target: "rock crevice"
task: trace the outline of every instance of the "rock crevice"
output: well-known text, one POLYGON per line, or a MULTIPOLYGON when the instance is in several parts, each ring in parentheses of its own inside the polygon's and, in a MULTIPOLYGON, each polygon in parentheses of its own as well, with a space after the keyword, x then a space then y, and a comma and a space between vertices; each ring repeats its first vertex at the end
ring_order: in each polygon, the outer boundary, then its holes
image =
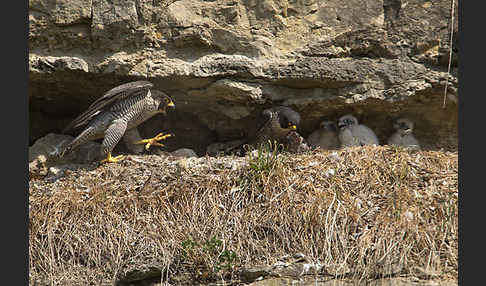
POLYGON ((389 118, 404 114, 421 123, 416 126, 425 143, 440 138, 439 143, 424 144, 426 149, 457 148, 457 43, 448 48, 450 1, 438 3, 418 1, 372 1, 354 0, 345 4, 340 1, 276 1, 222 0, 212 1, 192 0, 170 1, 75 1, 31 0, 29 4, 29 74, 30 144, 49 133, 59 133, 63 126, 109 89, 128 81, 144 79, 153 82, 156 88, 168 93, 176 102, 177 111, 163 120, 156 116, 139 127, 142 135, 152 136, 160 130, 171 130, 179 136, 166 145, 169 151, 183 147, 192 148, 201 156, 209 144, 243 138, 261 110, 276 104, 289 105, 303 115, 302 135, 309 135, 323 117, 334 120, 345 112, 357 112, 357 116, 375 128, 379 138, 385 138, 392 129, 389 118), (450 48, 454 49, 453 68, 449 77, 444 59, 450 48), (441 108, 445 81, 449 79, 446 109, 441 108))

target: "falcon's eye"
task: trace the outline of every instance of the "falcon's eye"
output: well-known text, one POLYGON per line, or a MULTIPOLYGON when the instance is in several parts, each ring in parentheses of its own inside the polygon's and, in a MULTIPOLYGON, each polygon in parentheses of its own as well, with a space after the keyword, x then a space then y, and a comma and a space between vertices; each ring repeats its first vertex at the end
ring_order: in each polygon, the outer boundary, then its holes
POLYGON ((288 122, 288 128, 290 128, 292 130, 296 130, 297 128, 298 127, 294 124, 290 122, 288 122))
POLYGON ((168 103, 169 103, 169 99, 167 98, 165 98, 165 102, 168 103))

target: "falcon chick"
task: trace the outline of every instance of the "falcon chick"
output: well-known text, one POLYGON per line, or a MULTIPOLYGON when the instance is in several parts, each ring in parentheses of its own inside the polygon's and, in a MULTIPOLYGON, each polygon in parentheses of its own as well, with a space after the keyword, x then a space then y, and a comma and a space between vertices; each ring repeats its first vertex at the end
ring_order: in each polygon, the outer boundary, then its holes
POLYGON ((339 118, 338 122, 339 132, 338 137, 341 143, 342 147, 360 146, 367 145, 380 145, 377 137, 373 131, 365 125, 359 124, 357 118, 350 114, 348 114, 339 118))
POLYGON ((261 117, 262 122, 254 138, 250 140, 250 144, 258 146, 258 145, 267 143, 270 140, 272 143, 274 140, 279 141, 286 137, 290 132, 297 129, 300 123, 301 118, 299 114, 295 111, 288 107, 284 106, 275 107, 263 110, 261 117))
MULTIPOLYGON (((123 159, 123 155, 112 157, 112 151, 125 133, 155 115, 161 113, 165 115, 167 108, 175 109, 175 105, 167 94, 157 90, 151 90, 153 84, 147 81, 134 81, 116 87, 110 90, 90 105, 88 109, 72 121, 63 131, 64 133, 69 130, 80 127, 86 127, 83 131, 67 145, 60 155, 61 157, 67 152, 86 142, 103 138, 101 148, 101 152, 108 157, 100 162, 108 162, 117 162, 123 159)), ((160 133, 152 139, 145 139, 132 143, 137 144, 146 144, 145 148, 148 150, 151 145, 163 146, 163 144, 157 142, 173 135, 166 134, 160 133)))
POLYGON ((316 130, 308 136, 307 141, 311 148, 319 147, 326 150, 334 150, 340 148, 340 143, 338 137, 338 132, 336 123, 332 121, 322 121, 319 126, 319 129, 316 130))
POLYGON ((395 145, 416 150, 420 150, 421 148, 419 143, 412 133, 414 128, 414 122, 413 122, 407 118, 399 118, 392 124, 396 132, 390 136, 387 142, 388 145, 395 145))

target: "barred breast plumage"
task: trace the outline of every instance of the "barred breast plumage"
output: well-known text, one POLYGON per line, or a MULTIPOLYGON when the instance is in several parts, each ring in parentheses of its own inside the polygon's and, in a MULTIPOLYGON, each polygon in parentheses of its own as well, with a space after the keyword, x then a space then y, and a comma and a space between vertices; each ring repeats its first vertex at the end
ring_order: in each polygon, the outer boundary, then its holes
POLYGON ((144 81, 132 82, 116 87, 109 91, 102 97, 94 102, 90 107, 73 121, 66 129, 70 129, 76 127, 86 126, 84 130, 75 138, 68 145, 61 155, 70 150, 88 141, 104 138, 102 144, 102 152, 111 158, 111 152, 126 131, 136 127, 140 124, 158 113, 166 113, 166 107, 175 107, 172 101, 164 92, 149 89, 153 86, 150 82, 144 81))
POLYGON ((284 106, 278 106, 271 108, 267 109, 262 112, 260 120, 261 120, 261 126, 258 130, 255 137, 249 142, 253 145, 257 145, 260 144, 265 143, 269 140, 271 141, 276 140, 280 140, 289 134, 292 130, 296 130, 300 123, 300 115, 295 111, 288 107, 284 106))

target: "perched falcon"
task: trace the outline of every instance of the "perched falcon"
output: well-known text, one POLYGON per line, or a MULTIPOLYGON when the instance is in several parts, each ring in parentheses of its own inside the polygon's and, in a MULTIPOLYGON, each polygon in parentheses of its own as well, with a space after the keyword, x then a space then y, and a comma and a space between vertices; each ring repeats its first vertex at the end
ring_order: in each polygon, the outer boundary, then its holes
POLYGON ((336 123, 332 121, 322 121, 319 126, 320 127, 308 136, 307 141, 311 148, 321 147, 321 149, 328 150, 334 150, 340 148, 340 143, 338 137, 338 132, 336 123))
POLYGON ((350 114, 348 114, 339 118, 338 122, 339 132, 338 137, 341 143, 341 147, 359 146, 368 145, 380 145, 377 137, 373 131, 365 125, 359 124, 357 118, 350 114))
MULTIPOLYGON (((84 127, 83 131, 67 145, 60 155, 62 156, 67 152, 88 141, 99 139, 103 138, 101 150, 103 154, 108 157, 100 162, 117 162, 123 159, 123 155, 112 157, 111 153, 126 131, 136 127, 140 124, 158 113, 166 114, 166 108, 176 108, 169 96, 159 90, 151 90, 153 84, 147 81, 134 81, 116 87, 108 91, 101 97, 91 104, 89 108, 75 119, 65 128, 63 132, 80 127, 84 127)), ((153 138, 141 140, 133 143, 136 144, 146 144, 145 148, 147 149, 152 145, 164 146, 157 142, 172 135, 160 133, 153 138)))
POLYGON ((404 147, 417 150, 420 150, 421 148, 419 143, 412 133, 414 128, 414 122, 413 122, 407 118, 399 118, 392 124, 396 132, 390 136, 387 142, 388 145, 395 145, 404 147))
POLYGON ((297 130, 301 119, 299 113, 286 106, 278 106, 263 110, 257 119, 257 123, 254 129, 250 133, 247 139, 241 141, 241 143, 225 149, 225 153, 230 154, 236 154, 242 156, 244 156, 248 150, 247 147, 250 145, 257 148, 270 142, 272 144, 276 141, 281 144, 285 145, 289 142, 289 138, 286 138, 291 132, 297 130))
POLYGON ((286 106, 279 106, 267 109, 262 112, 261 117, 261 124, 256 133, 255 137, 250 140, 250 144, 256 146, 267 143, 269 141, 279 141, 286 137, 290 132, 297 129, 300 123, 301 119, 299 113, 286 106))

